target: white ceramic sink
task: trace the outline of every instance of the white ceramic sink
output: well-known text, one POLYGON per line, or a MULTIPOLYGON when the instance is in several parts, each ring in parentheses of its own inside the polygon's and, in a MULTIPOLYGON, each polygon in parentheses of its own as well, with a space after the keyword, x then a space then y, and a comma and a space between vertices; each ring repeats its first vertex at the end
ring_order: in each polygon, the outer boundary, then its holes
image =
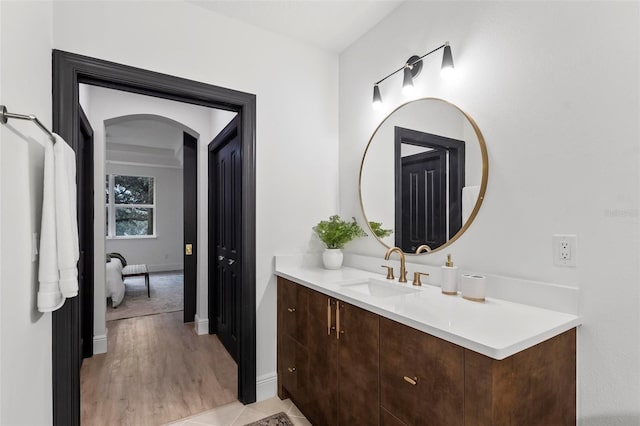
POLYGON ((370 278, 362 281, 346 283, 342 285, 343 289, 374 297, 383 298, 404 295, 417 292, 419 289, 408 284, 401 285, 395 282, 391 282, 370 278))

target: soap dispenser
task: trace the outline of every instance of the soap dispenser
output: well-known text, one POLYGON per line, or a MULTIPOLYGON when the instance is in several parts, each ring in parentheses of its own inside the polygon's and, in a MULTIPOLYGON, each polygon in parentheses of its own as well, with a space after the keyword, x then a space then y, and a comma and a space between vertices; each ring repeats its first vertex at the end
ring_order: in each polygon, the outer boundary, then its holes
POLYGON ((443 294, 450 295, 457 295, 458 285, 458 267, 453 265, 451 258, 451 254, 447 254, 447 259, 444 265, 441 267, 442 271, 442 281, 441 290, 443 294))

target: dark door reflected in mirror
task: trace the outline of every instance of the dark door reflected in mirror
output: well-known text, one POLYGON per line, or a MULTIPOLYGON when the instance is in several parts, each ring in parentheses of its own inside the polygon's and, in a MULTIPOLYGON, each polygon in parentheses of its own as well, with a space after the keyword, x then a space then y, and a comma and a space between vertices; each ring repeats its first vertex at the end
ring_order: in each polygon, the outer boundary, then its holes
POLYGON ((433 251, 448 246, 466 230, 480 207, 486 187, 488 169, 486 149, 481 133, 474 121, 456 106, 440 99, 428 98, 410 102, 393 111, 380 125, 373 134, 365 151, 360 172, 360 197, 364 215, 372 233, 386 247, 397 246, 407 253, 415 253, 420 246, 426 245, 433 251))
POLYGON ((407 253, 415 253, 419 246, 425 244, 432 248, 440 247, 462 228, 462 206, 461 201, 462 189, 465 185, 465 142, 433 134, 395 126, 394 132, 395 154, 395 200, 396 204, 395 219, 395 245, 407 253))

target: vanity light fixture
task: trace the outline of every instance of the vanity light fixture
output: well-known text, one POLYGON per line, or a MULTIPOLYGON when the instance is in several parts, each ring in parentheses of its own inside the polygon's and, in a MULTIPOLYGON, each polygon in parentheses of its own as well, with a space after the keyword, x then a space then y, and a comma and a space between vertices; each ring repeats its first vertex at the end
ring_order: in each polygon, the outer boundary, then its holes
POLYGON ((382 101, 380 92, 378 84, 374 85, 373 103, 372 105, 374 110, 378 110, 380 109, 382 105, 382 101))
POLYGON ((404 72, 402 91, 406 95, 410 95, 414 90, 413 80, 420 72, 423 66, 422 59, 431 54, 444 48, 441 69, 442 76, 450 75, 454 68, 453 59, 450 45, 448 41, 442 45, 431 51, 421 56, 414 55, 408 59, 405 65, 386 76, 374 84, 373 101, 372 107, 376 110, 380 109, 382 105, 382 101, 379 84, 400 71, 404 72))

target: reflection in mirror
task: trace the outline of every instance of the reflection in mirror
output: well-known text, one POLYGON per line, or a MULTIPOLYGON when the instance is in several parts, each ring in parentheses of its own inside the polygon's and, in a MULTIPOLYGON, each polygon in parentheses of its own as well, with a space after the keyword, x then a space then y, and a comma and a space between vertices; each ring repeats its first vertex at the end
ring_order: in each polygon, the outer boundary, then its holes
POLYGON ((486 148, 481 133, 471 118, 454 105, 440 99, 428 98, 407 103, 394 111, 377 128, 370 140, 363 158, 360 174, 360 195, 363 212, 373 234, 387 247, 398 246, 406 253, 415 253, 419 247, 426 245, 432 250, 438 250, 450 244, 464 232, 471 222, 480 206, 485 191, 488 171, 486 148))

